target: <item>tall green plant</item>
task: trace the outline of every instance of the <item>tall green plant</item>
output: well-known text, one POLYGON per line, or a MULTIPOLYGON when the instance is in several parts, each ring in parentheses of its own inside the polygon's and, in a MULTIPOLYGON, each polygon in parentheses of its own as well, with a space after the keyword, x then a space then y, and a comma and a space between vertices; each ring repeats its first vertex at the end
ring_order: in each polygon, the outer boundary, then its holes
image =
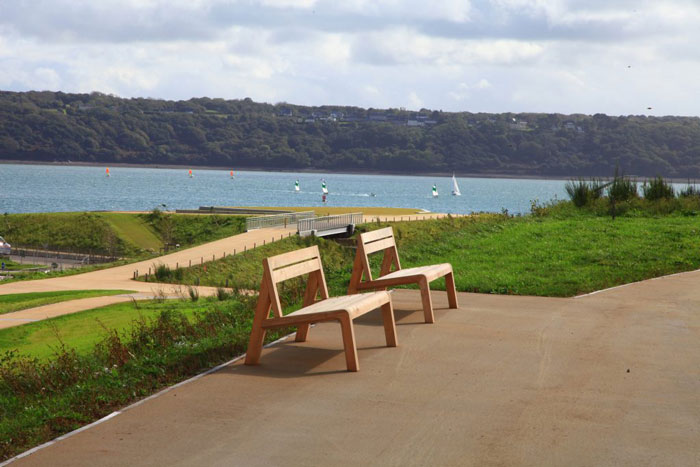
POLYGON ((637 183, 627 176, 625 176, 619 172, 619 168, 616 168, 613 180, 607 188, 607 194, 610 205, 610 213, 614 220, 618 212, 619 203, 638 197, 637 187, 637 183))
POLYGON ((662 199, 672 199, 676 196, 672 185, 665 180, 660 176, 658 176, 653 179, 644 182, 642 186, 642 191, 644 198, 650 201, 654 201, 662 199))
POLYGON ((601 197, 603 185, 602 181, 595 179, 586 182, 582 177, 576 180, 569 180, 565 185, 565 190, 576 207, 582 207, 592 201, 601 197))
POLYGON ((681 198, 689 198, 693 197, 700 198, 700 189, 693 183, 691 184, 689 180, 687 186, 683 189, 679 191, 678 196, 681 198))

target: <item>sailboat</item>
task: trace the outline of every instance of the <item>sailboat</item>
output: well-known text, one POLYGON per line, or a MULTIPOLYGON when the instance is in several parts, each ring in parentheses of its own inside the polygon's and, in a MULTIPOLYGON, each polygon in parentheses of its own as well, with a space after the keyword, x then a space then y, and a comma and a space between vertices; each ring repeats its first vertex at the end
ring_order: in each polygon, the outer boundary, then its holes
POLYGON ((193 178, 193 174, 191 168, 189 171, 189 177, 192 178, 193 178))
POLYGON ((322 186, 321 184, 322 189, 322 193, 324 194, 328 194, 328 191, 325 180, 322 180, 322 186))
POLYGON ((461 196, 461 193, 456 179, 454 173, 453 174, 452 178, 453 186, 452 195, 455 196, 461 196))
POLYGON ((232 169, 230 172, 230 178, 233 179, 234 179, 234 172, 232 169))
POLYGON ((109 168, 106 168, 106 177, 108 178, 110 177, 110 173, 109 168))
POLYGON ((434 184, 432 188, 432 196, 435 198, 439 196, 437 188, 435 184, 434 184))
POLYGON ((297 194, 300 190, 299 182, 300 181, 296 180, 294 185, 294 189, 297 194))

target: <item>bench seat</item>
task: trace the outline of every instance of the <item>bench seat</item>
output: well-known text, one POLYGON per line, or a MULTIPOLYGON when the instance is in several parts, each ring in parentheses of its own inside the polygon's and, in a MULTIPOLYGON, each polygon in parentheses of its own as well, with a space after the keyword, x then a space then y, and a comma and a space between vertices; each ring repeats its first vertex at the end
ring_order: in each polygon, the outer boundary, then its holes
MULTIPOLYGON (((452 266, 448 263, 441 263, 441 264, 422 266, 397 270, 380 277, 373 279, 373 286, 368 288, 376 288, 384 282, 387 286, 401 284, 405 284, 407 280, 413 280, 417 281, 419 278, 424 277, 429 282, 444 276, 452 272, 452 266)), ((361 282, 358 287, 360 289, 364 288, 361 282)))
POLYGON ((280 318, 269 318, 261 326, 266 329, 310 322, 312 323, 331 320, 338 320, 340 316, 346 316, 351 319, 358 317, 368 312, 378 308, 391 301, 389 292, 383 291, 367 293, 354 295, 337 297, 332 297, 315 303, 280 318))

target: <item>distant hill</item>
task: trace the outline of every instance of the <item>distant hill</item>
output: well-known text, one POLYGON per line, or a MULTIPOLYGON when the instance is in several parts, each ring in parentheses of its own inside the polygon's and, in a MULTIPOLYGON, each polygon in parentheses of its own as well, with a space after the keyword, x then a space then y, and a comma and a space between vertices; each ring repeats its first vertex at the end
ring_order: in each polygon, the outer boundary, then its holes
POLYGON ((239 169, 248 168, 309 169, 342 171, 416 173, 426 172, 558 176, 608 176, 618 165, 624 173, 645 176, 700 177, 700 118, 590 115, 453 113, 421 109, 418 113, 401 109, 369 109, 335 106, 309 107, 282 103, 274 105, 254 102, 248 98, 241 100, 198 98, 185 101, 170 101, 144 98, 124 99, 100 93, 72 94, 57 92, 0 92, 0 160, 97 162, 112 163, 204 165, 239 169))

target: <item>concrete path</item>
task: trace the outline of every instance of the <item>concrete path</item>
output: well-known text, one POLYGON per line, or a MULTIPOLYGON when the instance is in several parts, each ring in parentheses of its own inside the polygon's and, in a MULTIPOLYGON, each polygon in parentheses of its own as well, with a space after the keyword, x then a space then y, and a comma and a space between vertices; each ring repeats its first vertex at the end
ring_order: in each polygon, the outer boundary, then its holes
POLYGON ((437 323, 424 325, 417 290, 394 291, 399 347, 386 349, 379 313, 373 312, 357 322, 360 372, 346 373, 339 326, 331 323, 314 326, 306 343, 295 343, 292 338, 264 350, 260 366, 247 367, 238 362, 126 410, 112 418, 21 459, 16 465, 63 466, 174 465, 178 466, 281 465, 562 465, 695 466, 700 464, 700 288, 698 271, 638 283, 575 299, 459 294, 461 309, 447 311, 444 292, 434 294, 437 323))
MULTIPOLYGON (((151 268, 152 272, 157 264, 164 264, 172 268, 193 265, 241 252, 245 249, 250 249, 263 244, 293 235, 294 230, 281 228, 255 230, 173 253, 153 259, 127 265, 76 275, 47 279, 0 284, 0 295, 18 293, 77 290, 133 290, 141 299, 161 295, 171 296, 182 295, 181 287, 170 284, 147 283, 132 280, 135 270, 142 276, 151 268)), ((128 296, 111 296, 69 301, 0 315, 0 329, 19 325, 29 322, 120 302, 132 299, 128 296)), ((216 294, 216 287, 198 287, 201 296, 216 294)))

